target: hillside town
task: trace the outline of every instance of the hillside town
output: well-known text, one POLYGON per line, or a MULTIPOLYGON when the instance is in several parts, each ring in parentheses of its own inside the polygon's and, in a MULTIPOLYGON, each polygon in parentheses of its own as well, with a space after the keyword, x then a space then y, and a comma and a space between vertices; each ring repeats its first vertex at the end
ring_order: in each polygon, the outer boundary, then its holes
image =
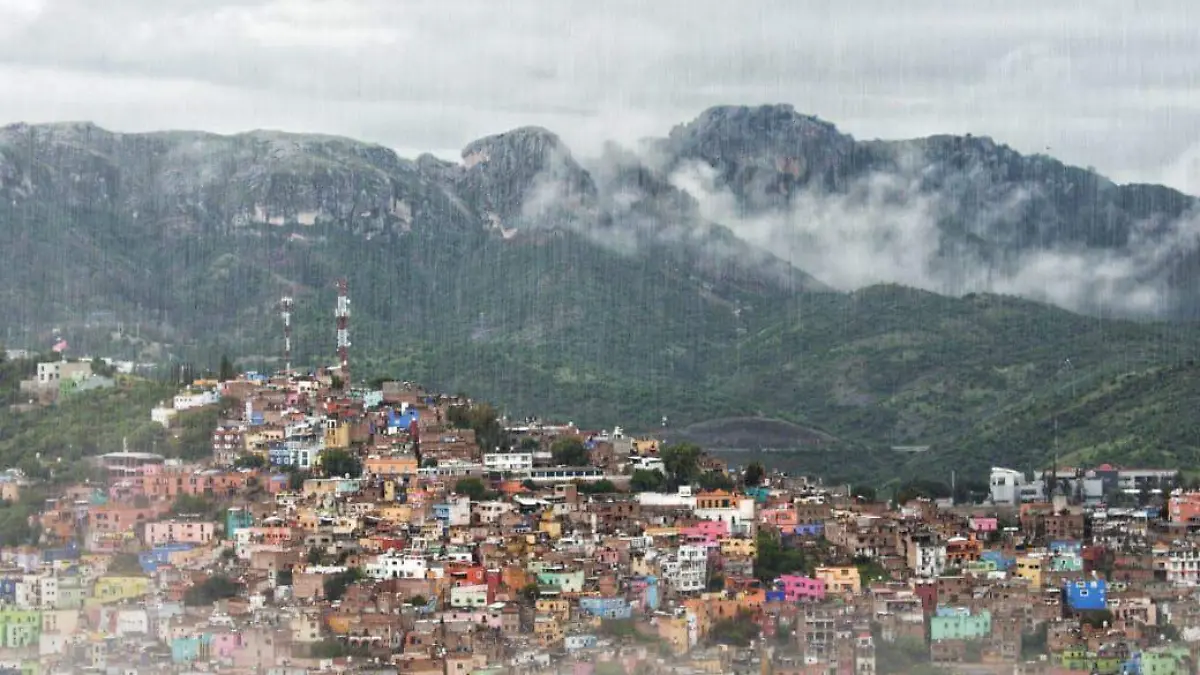
MULTIPOLYGON (((208 460, 188 463, 138 448, 115 449, 94 459, 106 479, 55 488, 35 517, 38 544, 0 550, 0 672, 27 675, 66 673, 261 673, 366 672, 412 674, 770 673, 780 675, 907 673, 1049 674, 1074 672, 1179 675, 1195 672, 1200 641, 1199 493, 1185 492, 1179 471, 1055 467, 1038 477, 998 467, 989 475, 989 497, 971 505, 902 492, 888 499, 751 464, 736 468, 693 445, 665 443, 656 437, 535 420, 505 420, 484 403, 429 392, 407 381, 353 390, 332 371, 286 372, 197 380, 145 415, 168 429, 188 410, 215 406, 220 412, 208 460)), ((68 396, 98 377, 83 365, 39 367, 39 380, 68 396)), ((0 496, 12 503, 39 486, 16 469, 0 477, 0 496)))

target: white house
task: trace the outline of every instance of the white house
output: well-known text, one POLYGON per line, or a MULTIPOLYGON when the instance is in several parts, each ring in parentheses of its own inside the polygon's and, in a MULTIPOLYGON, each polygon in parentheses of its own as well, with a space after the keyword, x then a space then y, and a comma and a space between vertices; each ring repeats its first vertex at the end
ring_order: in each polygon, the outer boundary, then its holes
POLYGON ((488 586, 485 584, 470 585, 456 586, 451 588, 450 599, 450 605, 455 608, 467 608, 482 607, 487 604, 488 586))
POLYGON ((489 471, 524 473, 533 468, 534 460, 533 453, 509 452, 507 453, 488 453, 483 455, 483 465, 489 471))
POLYGON ((218 391, 214 390, 209 391, 195 392, 184 392, 175 396, 173 402, 174 410, 181 411, 216 404, 220 402, 221 397, 218 391))
POLYGON ((1025 477, 1021 472, 1005 468, 993 467, 991 470, 989 483, 991 500, 995 504, 1018 505, 1021 499, 1021 489, 1025 482, 1025 477))
POLYGON ((165 428, 169 427, 172 421, 178 413, 176 409, 159 405, 151 409, 151 421, 161 425, 165 428))
POLYGON ((662 562, 661 568, 664 580, 677 591, 682 593, 703 591, 706 586, 707 575, 708 549, 702 546, 683 545, 678 548, 675 554, 662 562))

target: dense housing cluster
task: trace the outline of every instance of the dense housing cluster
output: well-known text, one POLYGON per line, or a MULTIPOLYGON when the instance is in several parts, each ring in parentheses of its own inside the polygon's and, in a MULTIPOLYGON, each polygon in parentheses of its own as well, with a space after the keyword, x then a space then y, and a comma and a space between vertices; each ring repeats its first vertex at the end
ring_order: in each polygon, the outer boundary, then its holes
MULTIPOLYGON (((34 517, 36 544, 0 551, 0 670, 16 672, 263 673, 290 675, 320 671, 400 673, 829 673, 948 672, 1027 673, 1085 672, 1178 675, 1193 672, 1200 635, 1200 552, 1191 536, 1200 520, 1200 495, 1183 491, 1178 471, 1051 468, 1036 479, 997 467, 982 503, 964 504, 902 488, 889 498, 771 471, 757 464, 736 468, 694 446, 537 420, 504 420, 486 405, 398 381, 352 390, 332 374, 247 374, 194 382, 147 414, 170 430, 179 411, 212 405, 220 409, 210 459, 192 464, 134 447, 94 458, 104 479, 55 489, 34 517)), ((0 496, 13 503, 41 487, 14 469, 0 479, 0 496)))

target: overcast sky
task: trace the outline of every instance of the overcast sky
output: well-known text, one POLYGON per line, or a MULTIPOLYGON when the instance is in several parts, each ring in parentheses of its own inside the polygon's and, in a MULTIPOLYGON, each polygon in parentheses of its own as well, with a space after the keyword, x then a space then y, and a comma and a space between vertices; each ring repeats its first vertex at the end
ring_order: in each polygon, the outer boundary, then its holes
POLYGON ((386 144, 409 156, 426 150, 448 155, 476 137, 524 124, 541 124, 561 134, 579 155, 594 152, 601 140, 660 135, 713 104, 791 103, 861 138, 896 138, 941 133, 984 133, 1026 152, 1045 152, 1123 180, 1163 181, 1200 194, 1200 28, 1194 3, 1087 0, 1073 4, 1023 0, 921 1, 519 0, 0 0, 0 121, 90 120, 119 132, 180 127, 229 132, 260 128, 337 133, 386 144))

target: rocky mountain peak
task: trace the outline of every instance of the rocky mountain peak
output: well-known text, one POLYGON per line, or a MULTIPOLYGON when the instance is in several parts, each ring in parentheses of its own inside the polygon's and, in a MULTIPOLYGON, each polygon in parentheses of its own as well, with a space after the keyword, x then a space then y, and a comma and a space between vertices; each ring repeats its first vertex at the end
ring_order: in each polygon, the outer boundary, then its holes
POLYGON ((528 126, 479 139, 467 145, 462 151, 463 163, 459 179, 461 187, 476 197, 482 210, 503 220, 540 215, 551 202, 569 208, 587 206, 594 202, 597 192, 594 180, 577 162, 567 147, 557 135, 541 127, 528 126))

